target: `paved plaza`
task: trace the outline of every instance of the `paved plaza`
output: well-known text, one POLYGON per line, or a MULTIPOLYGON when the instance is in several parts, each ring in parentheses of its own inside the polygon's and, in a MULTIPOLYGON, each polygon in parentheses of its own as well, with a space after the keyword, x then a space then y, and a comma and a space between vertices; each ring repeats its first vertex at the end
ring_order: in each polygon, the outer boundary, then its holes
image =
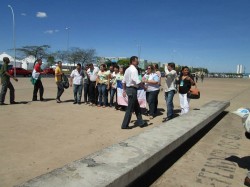
MULTIPOLYGON (((130 130, 121 130, 120 126, 124 115, 124 111, 117 111, 112 108, 100 108, 83 105, 72 105, 73 93, 72 88, 66 89, 61 99, 63 103, 57 104, 55 100, 56 92, 56 86, 53 78, 46 78, 42 79, 45 90, 44 98, 48 101, 44 102, 31 102, 33 88, 28 78, 20 78, 18 83, 13 83, 16 90, 16 101, 23 104, 3 106, 0 107, 0 156, 0 186, 12 186, 18 184, 71 162, 103 148, 123 140, 160 124, 162 119, 166 114, 166 108, 162 90, 159 96, 159 116, 149 121, 148 116, 143 117, 150 125, 144 128, 134 128, 130 130)), ((227 109, 229 112, 215 127, 194 146, 177 162, 158 179, 152 186, 210 186, 214 183, 218 186, 241 186, 247 170, 231 162, 230 171, 219 169, 225 166, 220 166, 219 163, 211 161, 215 156, 223 159, 231 156, 235 156, 239 158, 248 157, 246 162, 250 162, 249 141, 244 136, 244 130, 241 125, 241 120, 236 115, 229 113, 240 107, 249 107, 250 83, 250 79, 205 79, 204 83, 198 82, 198 87, 201 91, 201 99, 191 101, 191 109, 197 109, 204 104, 212 100, 217 100, 221 101, 230 100, 231 106, 227 109), (221 173, 216 170, 224 171, 221 173)), ((176 112, 180 109, 179 104, 179 98, 176 94, 174 101, 176 112)), ((8 97, 6 97, 6 103, 8 103, 8 97)))

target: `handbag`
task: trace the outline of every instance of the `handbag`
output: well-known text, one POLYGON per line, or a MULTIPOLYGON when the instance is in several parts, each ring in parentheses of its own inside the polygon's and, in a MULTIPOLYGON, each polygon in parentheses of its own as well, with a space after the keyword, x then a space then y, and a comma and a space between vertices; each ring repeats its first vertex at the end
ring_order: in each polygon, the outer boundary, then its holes
POLYGON ((35 86, 35 84, 37 80, 38 79, 35 79, 31 76, 30 80, 33 86, 34 84, 35 86))
POLYGON ((191 88, 187 94, 187 97, 191 99, 199 99, 200 97, 200 91, 196 88, 191 88))
POLYGON ((69 82, 67 76, 63 74, 62 77, 62 84, 65 89, 69 88, 69 82))

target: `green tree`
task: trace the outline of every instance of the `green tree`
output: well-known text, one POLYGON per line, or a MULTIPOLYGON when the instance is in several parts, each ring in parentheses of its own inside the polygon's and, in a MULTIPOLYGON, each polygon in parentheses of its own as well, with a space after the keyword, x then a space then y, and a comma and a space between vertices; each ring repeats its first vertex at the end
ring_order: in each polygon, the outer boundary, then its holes
POLYGON ((47 67, 49 67, 55 64, 55 57, 53 55, 49 55, 47 59, 47 67))
POLYGON ((48 45, 43 45, 41 46, 24 46, 21 48, 17 48, 16 50, 19 55, 20 56, 25 57, 29 56, 33 56, 36 58, 34 59, 42 58, 40 59, 45 58, 48 56, 48 52, 46 51, 51 47, 48 45))
POLYGON ((70 52, 69 50, 68 59, 68 61, 71 65, 73 62, 74 66, 74 68, 76 63, 80 63, 81 59, 81 49, 79 48, 71 48, 70 52))
POLYGON ((85 49, 87 50, 81 49, 79 52, 79 54, 81 58, 80 63, 81 61, 82 67, 84 64, 88 64, 91 63, 94 57, 96 52, 95 49, 85 49))
POLYGON ((121 66, 125 66, 123 67, 129 66, 129 63, 130 59, 128 58, 124 59, 119 59, 117 62, 118 65, 121 66))
POLYGON ((58 60, 62 61, 63 63, 66 59, 67 60, 68 55, 68 51, 60 50, 59 50, 54 53, 54 57, 58 60))

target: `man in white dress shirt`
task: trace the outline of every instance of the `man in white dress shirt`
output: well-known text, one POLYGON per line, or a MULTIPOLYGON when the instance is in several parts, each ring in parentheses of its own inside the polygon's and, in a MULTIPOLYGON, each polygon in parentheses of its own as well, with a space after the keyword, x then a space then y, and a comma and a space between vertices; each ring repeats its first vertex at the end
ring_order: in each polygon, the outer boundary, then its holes
POLYGON ((89 70, 88 68, 87 73, 89 81, 89 94, 90 102, 90 106, 96 105, 98 100, 98 92, 96 86, 96 82, 98 71, 99 73, 99 69, 100 68, 96 67, 91 63, 89 66, 89 70))
POLYGON ((73 70, 70 76, 70 85, 72 88, 72 82, 73 84, 74 99, 74 103, 72 104, 77 104, 77 102, 80 106, 81 102, 82 93, 83 85, 83 76, 84 76, 83 72, 81 68, 81 64, 78 63, 76 69, 73 70))
POLYGON ((137 97, 137 90, 141 82, 139 79, 137 67, 139 62, 138 61, 138 57, 134 56, 133 55, 130 59, 130 67, 126 69, 122 83, 123 83, 123 97, 126 97, 127 94, 128 98, 128 104, 124 118, 122 124, 121 128, 124 129, 130 129, 129 124, 132 116, 132 112, 135 112, 137 119, 137 124, 141 127, 143 127, 147 125, 145 121, 143 121, 141 113, 140 105, 139 105, 137 97))

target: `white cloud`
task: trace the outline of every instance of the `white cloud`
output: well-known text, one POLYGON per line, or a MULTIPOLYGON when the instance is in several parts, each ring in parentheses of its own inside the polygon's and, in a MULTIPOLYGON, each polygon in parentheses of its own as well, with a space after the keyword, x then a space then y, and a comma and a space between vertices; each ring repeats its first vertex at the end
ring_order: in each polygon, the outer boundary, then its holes
POLYGON ((46 34, 53 34, 59 32, 59 30, 55 29, 57 30, 47 30, 43 32, 46 34))
POLYGON ((54 30, 47 30, 43 33, 48 34, 53 34, 54 32, 54 30))
POLYGON ((48 16, 47 15, 45 12, 37 12, 36 17, 40 18, 44 18, 48 16))
POLYGON ((26 16, 28 14, 24 13, 21 13, 22 16, 26 16))

